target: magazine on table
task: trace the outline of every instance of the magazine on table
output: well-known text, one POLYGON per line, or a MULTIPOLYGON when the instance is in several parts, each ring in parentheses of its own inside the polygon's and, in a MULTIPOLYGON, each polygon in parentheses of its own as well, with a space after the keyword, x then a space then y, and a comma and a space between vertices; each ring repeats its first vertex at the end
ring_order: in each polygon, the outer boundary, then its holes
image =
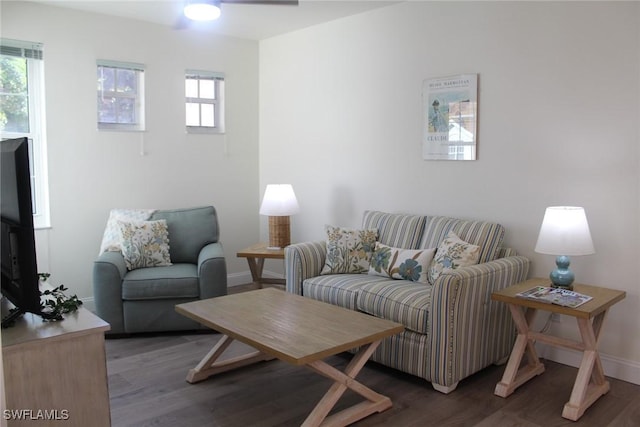
POLYGON ((539 286, 538 286, 515 295, 518 297, 528 299, 540 302, 554 304, 575 308, 591 300, 591 296, 586 295, 565 289, 539 286))

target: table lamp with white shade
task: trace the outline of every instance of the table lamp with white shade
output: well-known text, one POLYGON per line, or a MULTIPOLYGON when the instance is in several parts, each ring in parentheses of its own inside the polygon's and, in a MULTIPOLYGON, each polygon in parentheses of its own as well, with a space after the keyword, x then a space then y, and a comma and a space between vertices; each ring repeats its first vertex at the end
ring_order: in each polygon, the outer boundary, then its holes
POLYGON ((593 254, 595 252, 584 208, 568 206, 554 206, 546 209, 534 252, 557 256, 556 261, 557 268, 551 272, 550 277, 553 287, 562 288, 572 290, 575 277, 574 273, 569 269, 570 261, 569 256, 579 256, 593 254))
POLYGON ((269 216, 269 245, 268 249, 278 249, 286 247, 290 244, 290 220, 289 216, 299 212, 299 206, 291 184, 270 184, 266 187, 259 214, 269 216))

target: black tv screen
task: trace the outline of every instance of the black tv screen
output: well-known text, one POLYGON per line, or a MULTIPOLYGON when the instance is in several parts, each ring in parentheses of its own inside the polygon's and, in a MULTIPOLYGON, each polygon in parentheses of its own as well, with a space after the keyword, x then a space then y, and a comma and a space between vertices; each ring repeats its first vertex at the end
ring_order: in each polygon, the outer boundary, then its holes
MULTIPOLYGON (((40 314, 41 310, 33 218, 30 165, 29 158, 29 143, 27 138, 20 138, 0 141, 1 154, 0 173, 0 216, 1 222, 0 233, 1 255, 1 292, 16 308, 13 316, 28 312, 40 314)), ((11 319, 3 319, 3 327, 7 324, 11 319)))

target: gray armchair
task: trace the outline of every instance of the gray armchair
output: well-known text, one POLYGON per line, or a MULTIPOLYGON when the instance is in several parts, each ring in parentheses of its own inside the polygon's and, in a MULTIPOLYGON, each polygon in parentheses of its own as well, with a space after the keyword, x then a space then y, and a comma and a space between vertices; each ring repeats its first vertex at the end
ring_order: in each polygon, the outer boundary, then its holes
POLYGON ((224 295, 227 293, 227 278, 226 265, 222 245, 218 242, 219 230, 216 211, 213 206, 172 210, 159 210, 153 213, 150 220, 166 219, 168 228, 169 249, 172 265, 137 269, 128 272, 122 252, 104 252, 95 260, 93 268, 93 289, 97 315, 112 325, 109 334, 186 330, 200 329, 199 324, 175 312, 175 304, 224 295))

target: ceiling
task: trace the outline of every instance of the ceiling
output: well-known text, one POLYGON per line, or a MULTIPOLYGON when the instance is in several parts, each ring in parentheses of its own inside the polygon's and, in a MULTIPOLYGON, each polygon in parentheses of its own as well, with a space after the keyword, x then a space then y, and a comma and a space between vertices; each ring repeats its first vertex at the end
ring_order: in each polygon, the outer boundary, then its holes
POLYGON ((182 14, 183 0, 32 0, 33 2, 144 21, 165 25, 177 29, 187 29, 210 32, 253 40, 260 40, 348 16, 397 3, 397 1, 377 0, 299 0, 298 6, 282 5, 262 5, 222 3, 222 15, 218 20, 206 23, 188 23, 182 14))

